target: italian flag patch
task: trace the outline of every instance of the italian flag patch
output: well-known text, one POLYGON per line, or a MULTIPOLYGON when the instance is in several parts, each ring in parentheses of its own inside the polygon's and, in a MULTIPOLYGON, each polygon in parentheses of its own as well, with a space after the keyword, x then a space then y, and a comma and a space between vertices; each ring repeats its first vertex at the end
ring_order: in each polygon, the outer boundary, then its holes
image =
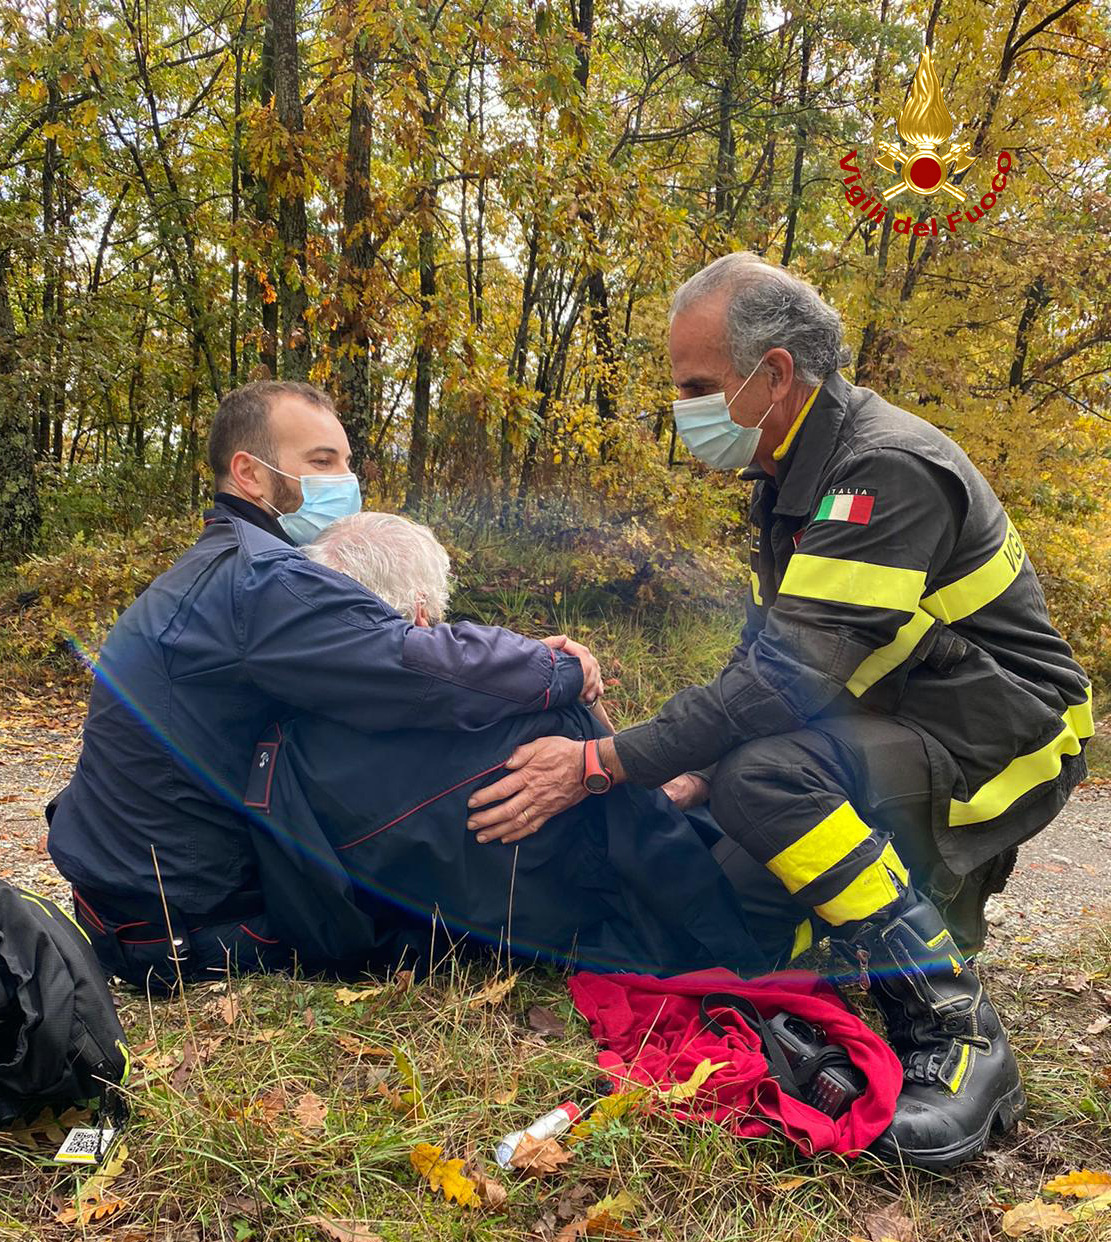
POLYGON ((814 521, 829 520, 845 521, 865 525, 870 522, 876 495, 871 491, 862 490, 851 492, 847 491, 828 494, 823 498, 814 517, 814 521))

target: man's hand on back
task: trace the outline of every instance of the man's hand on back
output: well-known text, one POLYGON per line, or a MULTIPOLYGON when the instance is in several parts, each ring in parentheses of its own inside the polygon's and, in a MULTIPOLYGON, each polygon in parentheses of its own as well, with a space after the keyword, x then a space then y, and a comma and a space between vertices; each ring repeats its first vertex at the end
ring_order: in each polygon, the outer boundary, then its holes
POLYGON ((578 659, 583 669, 583 689, 580 697, 583 702, 589 704, 602 695, 604 690, 599 663, 586 646, 575 642, 565 635, 555 635, 540 640, 552 650, 559 650, 578 659))

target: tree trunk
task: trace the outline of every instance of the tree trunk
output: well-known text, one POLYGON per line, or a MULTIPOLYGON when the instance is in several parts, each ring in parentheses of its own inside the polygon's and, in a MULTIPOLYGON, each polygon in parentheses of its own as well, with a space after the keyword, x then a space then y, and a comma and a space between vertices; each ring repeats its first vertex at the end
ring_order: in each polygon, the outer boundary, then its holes
POLYGON ((809 15, 804 13, 801 58, 798 91, 798 103, 799 117, 796 129, 796 142, 792 180, 791 200, 781 261, 781 266, 788 266, 792 257, 802 196, 802 180, 804 157, 807 135, 806 109, 807 105, 808 81, 812 48, 812 35, 809 15))
POLYGON ((278 233, 280 244, 280 266, 278 289, 281 342, 281 371, 284 378, 303 380, 307 378, 311 360, 310 344, 305 312, 308 302, 305 284, 307 221, 304 193, 304 169, 299 150, 304 130, 300 86, 296 15, 296 0, 267 0, 267 11, 273 34, 274 102, 276 117, 291 138, 294 149, 294 166, 286 175, 290 184, 281 192, 278 209, 278 233))
POLYGON ((726 0, 723 16, 723 41, 725 53, 721 84, 718 95, 718 116, 714 195, 714 216, 720 219, 731 218, 733 192, 736 181, 735 154, 735 141, 733 131, 733 114, 735 107, 735 86, 738 62, 743 44, 743 28, 747 10, 747 0, 726 0))
POLYGON ((1051 299, 1046 289, 1043 277, 1039 275, 1027 289, 1025 304, 1016 333, 1014 352, 1009 374, 1009 387, 1013 390, 1024 390, 1026 386, 1025 369, 1030 336, 1038 316, 1051 299))
MULTIPOLYGON (((608 292, 603 264, 604 256, 594 214, 590 209, 581 209, 579 216, 586 241, 587 291, 595 353, 600 368, 595 387, 595 401, 600 421, 603 425, 602 458, 607 459, 608 438, 605 428, 616 416, 617 359, 613 344, 608 292)), ((577 63, 574 75, 584 96, 588 89, 594 21, 594 0, 578 0, 577 6, 573 3, 576 30, 580 37, 575 48, 577 63)), ((587 161, 583 176, 589 179, 590 171, 587 161)))
POLYGON ((413 396, 411 435, 407 474, 407 487, 404 507, 407 512, 419 514, 423 508, 428 460, 433 347, 431 317, 436 290, 435 214, 437 208, 435 140, 435 118, 426 72, 418 68, 415 75, 424 104, 422 111, 422 182, 418 193, 416 214, 419 222, 418 254, 421 318, 416 354, 416 372, 413 396))
POLYGON ((373 415, 371 401, 365 292, 374 252, 366 225, 371 212, 369 181, 373 117, 370 106, 374 64, 367 41, 352 36, 352 89, 346 151, 342 249, 339 280, 353 296, 350 310, 347 299, 340 297, 340 318, 330 334, 332 350, 344 350, 339 364, 340 386, 339 414, 351 446, 353 471, 361 476, 369 456, 373 415))
POLYGON ((32 419, 21 393, 17 374, 19 354, 9 292, 10 250, 4 248, 0 253, 0 499, 0 560, 17 562, 31 552, 41 521, 34 469, 35 449, 32 419))

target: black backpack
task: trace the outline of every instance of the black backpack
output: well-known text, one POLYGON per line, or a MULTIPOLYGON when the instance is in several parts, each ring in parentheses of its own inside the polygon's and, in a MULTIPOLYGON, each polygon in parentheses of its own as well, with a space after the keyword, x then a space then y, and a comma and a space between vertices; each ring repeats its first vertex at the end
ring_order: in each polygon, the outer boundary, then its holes
POLYGON ((32 1119, 42 1107, 99 1099, 102 1113, 118 1121, 125 1110, 122 1094, 113 1088, 126 1080, 129 1064, 126 1040, 96 956, 83 930, 53 900, 0 880, 0 1128, 18 1119, 32 1119))

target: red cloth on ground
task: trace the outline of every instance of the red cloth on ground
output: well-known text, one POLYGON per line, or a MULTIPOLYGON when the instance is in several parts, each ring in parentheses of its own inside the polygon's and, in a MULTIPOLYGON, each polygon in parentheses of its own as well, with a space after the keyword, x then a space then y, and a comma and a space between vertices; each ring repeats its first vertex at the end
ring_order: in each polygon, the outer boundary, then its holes
POLYGON ((782 972, 746 981, 724 969, 711 969, 663 979, 630 974, 600 975, 582 971, 571 978, 568 986, 577 1009, 589 1021, 594 1038, 604 1047, 597 1060, 619 1091, 631 1082, 664 1087, 688 1080, 701 1060, 727 1061, 677 1114, 680 1118, 709 1119, 728 1126, 739 1137, 757 1137, 768 1133, 774 1123, 808 1156, 823 1150, 856 1156, 890 1124, 903 1079, 902 1067, 889 1045, 850 1012, 832 986, 811 972, 782 972), (726 1033, 721 1037, 704 1030, 699 1012, 701 996, 716 992, 737 993, 749 999, 765 1019, 784 1009, 824 1028, 829 1041, 841 1045, 867 1080, 866 1090, 837 1120, 784 1092, 770 1074, 757 1036, 734 1011, 718 1011, 726 1033))

